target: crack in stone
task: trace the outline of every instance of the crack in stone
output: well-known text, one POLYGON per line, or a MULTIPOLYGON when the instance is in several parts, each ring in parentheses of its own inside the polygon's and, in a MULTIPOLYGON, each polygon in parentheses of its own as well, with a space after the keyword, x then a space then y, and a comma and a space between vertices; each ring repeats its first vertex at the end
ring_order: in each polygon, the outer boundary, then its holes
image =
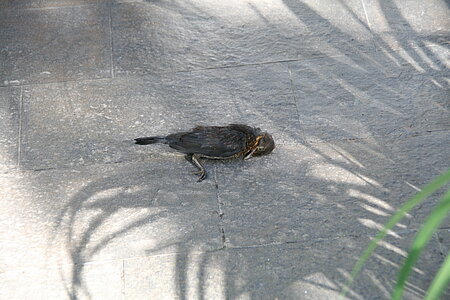
POLYGON ((111 4, 109 4, 108 10, 109 10, 108 14, 109 20, 109 26, 110 44, 110 59, 111 71, 110 69, 111 74, 111 78, 113 78, 115 77, 114 70, 114 51, 113 32, 112 19, 111 4))
POLYGON ((23 128, 22 130, 23 122, 23 116, 24 112, 23 107, 23 87, 20 88, 19 108, 19 121, 17 149, 17 162, 16 167, 19 168, 21 163, 21 156, 22 148, 21 150, 22 144, 22 134, 23 128))
POLYGON ((217 167, 215 164, 214 169, 214 179, 216 191, 217 209, 217 211, 219 219, 219 229, 221 237, 222 245, 222 249, 224 249, 227 247, 226 244, 226 237, 223 225, 223 219, 224 213, 222 209, 223 204, 220 199, 220 193, 217 178, 217 167))

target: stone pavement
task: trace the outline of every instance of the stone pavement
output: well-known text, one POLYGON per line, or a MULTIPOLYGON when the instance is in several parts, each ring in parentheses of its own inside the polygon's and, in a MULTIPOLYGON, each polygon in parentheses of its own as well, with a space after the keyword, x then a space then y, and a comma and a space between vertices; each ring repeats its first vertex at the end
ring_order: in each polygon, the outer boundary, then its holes
MULTIPOLYGON (((442 0, 339 0, 226 0, 154 0, 0 0, 0 299, 336 299, 359 255, 384 222, 417 190, 450 166, 450 2, 442 0), (142 147, 130 142, 135 137, 169 133, 199 124, 226 124, 240 121, 272 132, 278 146, 270 156, 243 161, 206 163, 210 178, 199 184, 191 173, 193 169, 180 155, 161 145, 142 147)), ((437 194, 411 213, 390 234, 367 265, 348 295, 348 299, 388 299, 397 271, 420 224, 439 198, 437 194)), ((440 264, 450 249, 450 220, 446 220, 420 259, 408 283, 405 299, 421 299, 440 264)))

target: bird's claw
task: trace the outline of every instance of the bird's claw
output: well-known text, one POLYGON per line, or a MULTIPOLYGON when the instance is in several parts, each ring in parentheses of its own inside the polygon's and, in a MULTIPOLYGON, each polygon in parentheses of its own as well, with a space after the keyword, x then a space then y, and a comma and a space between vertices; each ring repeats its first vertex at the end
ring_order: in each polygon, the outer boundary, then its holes
POLYGON ((201 171, 196 172, 197 175, 200 175, 199 180, 198 178, 197 182, 200 182, 204 180, 204 178, 205 180, 207 176, 206 171, 203 170, 201 171))
POLYGON ((199 182, 200 182, 204 180, 205 178, 206 180, 207 174, 205 170, 197 170, 199 171, 194 171, 192 172, 193 174, 198 175, 200 176, 198 180, 196 181, 199 182))

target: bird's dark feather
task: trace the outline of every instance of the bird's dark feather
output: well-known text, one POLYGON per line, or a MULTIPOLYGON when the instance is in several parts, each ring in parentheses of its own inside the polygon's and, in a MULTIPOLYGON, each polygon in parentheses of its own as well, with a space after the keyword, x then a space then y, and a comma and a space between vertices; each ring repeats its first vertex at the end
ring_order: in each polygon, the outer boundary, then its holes
POLYGON ((241 152, 246 146, 246 134, 243 132, 234 128, 227 127, 211 126, 206 127, 200 126, 196 126, 192 131, 173 134, 167 136, 167 140, 170 147, 175 149, 183 153, 190 154, 195 153, 207 157, 220 157, 222 158, 235 156, 241 152))

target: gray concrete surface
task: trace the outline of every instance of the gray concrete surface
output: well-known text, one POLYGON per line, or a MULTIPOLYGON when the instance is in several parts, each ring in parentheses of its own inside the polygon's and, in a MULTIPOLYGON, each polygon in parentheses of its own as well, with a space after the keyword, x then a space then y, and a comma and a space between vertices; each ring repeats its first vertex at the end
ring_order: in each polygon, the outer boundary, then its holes
MULTIPOLYGON (((174 1, 126 0, 24 0, 18 1, 0 0, 0 299, 336 299, 359 255, 383 223, 409 198, 434 177, 450 167, 450 47, 450 2, 441 0, 417 1, 345 0, 341 1, 277 0, 240 1, 178 0, 174 1), (208 179, 197 184, 192 167, 180 155, 161 145, 143 147, 132 144, 133 137, 164 134, 202 124, 225 124, 240 121, 272 132, 278 146, 270 156, 245 161, 207 162, 208 179)), ((389 299, 397 271, 421 223, 439 198, 438 193, 416 208, 386 237, 350 291, 347 299, 389 299)), ((421 257, 409 281, 404 299, 421 299, 450 248, 450 221, 448 217, 421 257)))

